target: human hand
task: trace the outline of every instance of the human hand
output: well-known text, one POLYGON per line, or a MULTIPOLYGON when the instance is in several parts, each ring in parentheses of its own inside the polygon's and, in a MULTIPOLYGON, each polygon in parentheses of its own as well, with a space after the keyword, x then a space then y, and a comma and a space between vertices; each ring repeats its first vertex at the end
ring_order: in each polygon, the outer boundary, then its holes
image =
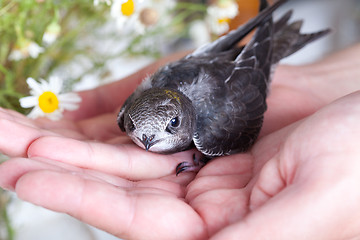
POLYGON ((264 137, 257 142, 251 151, 254 162, 254 174, 246 187, 249 191, 248 198, 248 212, 244 218, 219 232, 214 239, 245 239, 358 239, 360 235, 360 222, 358 217, 360 196, 360 189, 358 189, 360 165, 359 159, 360 151, 358 144, 360 139, 360 128, 358 122, 360 115, 360 92, 358 91, 336 101, 303 120, 264 137))
POLYGON ((116 118, 121 105, 143 78, 171 59, 178 58, 185 53, 178 53, 163 59, 118 82, 97 88, 93 90, 81 92, 79 94, 83 100, 78 111, 74 112, 65 112, 65 119, 58 121, 51 121, 47 119, 41 119, 33 120, 13 111, 0 108, 1 134, 7 138, 0 138, 0 152, 11 157, 29 157, 35 150, 36 154, 40 151, 40 155, 50 154, 55 161, 59 158, 66 158, 70 159, 82 157, 88 159, 82 167, 87 168, 86 164, 91 161, 98 162, 103 162, 105 167, 104 161, 99 161, 98 157, 110 160, 106 168, 114 170, 114 166, 118 166, 123 173, 121 174, 124 178, 128 174, 132 176, 132 179, 141 178, 152 178, 165 175, 171 172, 169 166, 175 169, 177 160, 173 156, 155 155, 157 161, 153 162, 151 155, 134 146, 130 140, 120 130, 116 122, 116 118), (119 159, 126 159, 129 161, 119 161, 119 159), (136 172, 136 175, 129 173, 132 171, 136 172), (143 161, 144 157, 148 161, 143 161), (150 169, 154 166, 154 171, 150 169), (45 143, 46 147, 41 144, 45 143), (62 146, 65 148, 58 148, 62 146))
MULTIPOLYGON (((128 238, 165 238, 200 239, 210 236, 226 226, 231 225, 219 233, 220 237, 231 233, 254 239, 262 231, 253 228, 264 225, 251 225, 263 221, 268 220, 269 228, 264 228, 265 233, 276 227, 271 214, 269 204, 284 197, 283 193, 297 186, 289 182, 280 186, 276 180, 283 180, 283 175, 269 174, 292 161, 297 164, 299 158, 288 159, 279 165, 274 157, 274 149, 277 153, 290 152, 296 144, 290 144, 303 129, 321 123, 327 117, 324 113, 320 117, 315 114, 302 122, 276 132, 274 131, 298 119, 310 114, 327 103, 325 99, 312 94, 313 89, 306 91, 304 81, 289 84, 280 77, 276 77, 269 101, 269 107, 262 136, 250 152, 216 159, 204 167, 193 180, 195 174, 189 173, 175 177, 172 168, 180 161, 175 157, 147 153, 131 145, 126 145, 131 151, 131 155, 120 155, 127 151, 120 142, 127 139, 116 139, 116 133, 94 137, 81 131, 72 131, 78 123, 70 122, 54 124, 47 122, 31 122, 14 113, 2 111, 0 130, 10 129, 8 125, 3 125, 7 118, 14 124, 11 132, 7 132, 7 139, 0 142, 0 150, 12 156, 22 156, 28 158, 15 158, 0 166, 0 185, 17 192, 24 199, 54 210, 67 213, 118 236, 128 238), (276 113, 281 113, 283 122, 275 124, 266 124, 277 119, 276 113), (267 190, 273 198, 264 198, 259 189, 267 190), (125 179, 156 178, 134 182, 125 179), (96 138, 104 143, 82 141, 96 138), (20 131, 27 137, 19 143, 20 131), (137 154, 146 154, 145 158, 138 161, 137 154), (288 106, 295 106, 300 106, 295 111, 288 106), (59 125, 67 130, 59 131, 59 125), (243 229, 248 221, 250 226, 243 229), (262 215, 256 212, 268 213, 262 215), (291 92, 297 93, 294 97, 291 92), (236 226, 235 231, 231 226, 236 226)), ((309 131, 301 138, 306 140, 313 136, 309 131)), ((284 74, 289 68, 284 67, 277 72, 284 74)), ((292 233, 293 229, 286 226, 283 230, 292 233)), ((310 224, 299 217, 299 223, 310 224)), ((294 167, 289 170, 305 171, 294 167)), ((285 232, 279 230, 274 232, 280 234, 285 232)), ((305 232, 302 228, 298 228, 301 233, 305 232)), ((290 201, 288 205, 292 205, 295 201, 290 201)), ((293 210, 301 209, 297 205, 293 210)), ((313 228, 317 234, 319 229, 313 228)), ((104 120, 109 118, 96 117, 104 120)), ((305 181, 308 185, 313 182, 305 181)), ((347 106, 348 102, 341 103, 347 106)), ((302 144, 297 143, 300 149, 302 144)))

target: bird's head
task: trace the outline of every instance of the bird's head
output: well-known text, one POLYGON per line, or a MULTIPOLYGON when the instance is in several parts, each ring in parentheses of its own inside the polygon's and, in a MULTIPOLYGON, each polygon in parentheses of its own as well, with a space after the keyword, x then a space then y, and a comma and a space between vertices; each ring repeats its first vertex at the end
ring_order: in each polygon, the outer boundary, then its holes
POLYGON ((193 135, 195 130, 196 118, 195 111, 190 99, 178 91, 171 89, 153 88, 143 92, 132 104, 124 116, 124 127, 126 132, 136 144, 145 149, 153 152, 168 153, 185 150, 191 144, 193 135))

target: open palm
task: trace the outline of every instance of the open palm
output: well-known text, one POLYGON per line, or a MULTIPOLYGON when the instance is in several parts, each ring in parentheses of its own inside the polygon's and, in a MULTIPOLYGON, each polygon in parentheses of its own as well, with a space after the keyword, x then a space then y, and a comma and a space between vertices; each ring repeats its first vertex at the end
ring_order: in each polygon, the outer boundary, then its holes
MULTIPOLYGON (((175 177, 175 168, 178 163, 189 159, 192 153, 184 152, 173 155, 162 155, 146 152, 133 144, 120 131, 116 125, 116 109, 143 76, 155 68, 156 64, 120 82, 91 91, 82 93, 83 104, 78 112, 66 115, 68 120, 53 122, 44 120, 32 121, 17 113, 0 109, 0 151, 13 158, 0 166, 0 186, 17 192, 23 199, 56 211, 67 213, 83 221, 123 238, 138 239, 205 239, 214 235, 219 239, 239 239, 264 239, 271 235, 271 239, 287 239, 289 232, 294 239, 306 237, 316 239, 335 236, 332 232, 348 218, 347 212, 354 213, 359 211, 360 190, 353 184, 359 181, 360 164, 355 161, 360 156, 356 144, 359 140, 360 132, 356 119, 360 118, 360 93, 355 93, 329 104, 333 100, 355 90, 351 81, 329 87, 325 78, 316 82, 304 77, 315 68, 320 69, 324 66, 320 64, 309 67, 280 67, 277 72, 268 102, 269 106, 261 136, 250 152, 214 159, 197 173, 185 173, 175 177), (297 77, 292 73, 295 68, 298 73, 297 77), (117 92, 124 88, 122 95, 117 92), (324 90, 316 94, 320 88, 324 90), (335 215, 336 219, 328 217, 335 215)), ((356 236, 360 223, 356 221, 347 222, 346 228, 339 237, 348 238, 356 236)), ((327 64, 337 58, 328 58, 327 64)))

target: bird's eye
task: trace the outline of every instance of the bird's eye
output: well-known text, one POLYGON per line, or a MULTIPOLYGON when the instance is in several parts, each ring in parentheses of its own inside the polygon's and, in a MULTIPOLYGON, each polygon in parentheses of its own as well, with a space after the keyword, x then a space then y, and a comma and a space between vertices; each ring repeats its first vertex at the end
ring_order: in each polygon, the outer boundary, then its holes
POLYGON ((175 128, 176 128, 180 125, 180 121, 178 117, 174 117, 176 118, 172 118, 169 123, 166 129, 165 130, 171 134, 173 134, 175 132, 175 128))
POLYGON ((180 125, 180 121, 178 117, 174 117, 176 118, 171 119, 170 123, 172 127, 178 127, 180 125))

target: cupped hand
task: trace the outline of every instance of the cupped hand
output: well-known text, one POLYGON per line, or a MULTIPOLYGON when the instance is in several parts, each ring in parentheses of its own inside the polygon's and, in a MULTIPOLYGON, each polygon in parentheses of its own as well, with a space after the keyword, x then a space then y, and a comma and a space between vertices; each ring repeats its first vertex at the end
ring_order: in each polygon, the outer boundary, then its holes
POLYGON ((360 149, 358 144, 360 139, 360 127, 358 123, 360 116, 360 92, 358 91, 328 105, 312 115, 300 121, 260 139, 251 151, 254 159, 254 174, 247 187, 249 191, 248 212, 243 219, 225 228, 216 235, 214 239, 245 239, 358 239, 360 235, 360 221, 358 217, 360 196, 360 190, 358 186, 360 179, 360 149))
POLYGON ((216 234, 213 238, 224 239, 265 239, 286 239, 292 235, 296 239, 332 239, 327 237, 353 237, 359 227, 357 221, 348 221, 355 217, 360 194, 356 187, 359 166, 354 159, 360 155, 355 143, 359 140, 359 130, 356 125, 360 112, 358 105, 360 94, 356 93, 329 104, 333 100, 350 92, 352 80, 325 89, 329 94, 315 92, 323 88, 326 78, 315 81, 306 74, 324 66, 279 67, 268 102, 269 106, 261 136, 250 152, 215 159, 206 165, 198 174, 186 173, 176 177, 174 170, 176 165, 191 155, 185 152, 174 155, 162 155, 146 152, 129 142, 128 138, 121 134, 116 125, 116 109, 146 73, 155 69, 148 69, 121 82, 92 91, 82 93, 83 104, 78 112, 67 116, 68 120, 53 122, 43 120, 33 121, 11 111, 2 109, 0 113, 0 151, 13 158, 0 166, 0 186, 17 192, 23 199, 56 211, 64 212, 122 238, 137 239, 204 239, 216 234), (341 236, 334 233, 339 225, 341 236))

